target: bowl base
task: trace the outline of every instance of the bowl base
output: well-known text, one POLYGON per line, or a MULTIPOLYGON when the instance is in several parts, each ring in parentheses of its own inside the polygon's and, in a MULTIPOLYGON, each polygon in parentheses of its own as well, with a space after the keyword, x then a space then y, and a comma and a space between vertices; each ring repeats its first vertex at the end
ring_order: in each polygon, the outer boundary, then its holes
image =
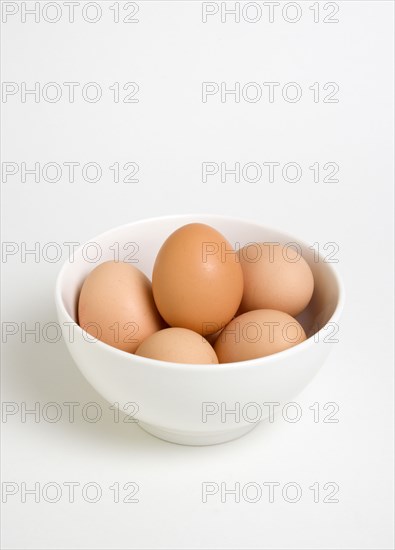
POLYGON ((166 429, 139 421, 137 425, 150 434, 160 439, 173 443, 182 445, 199 446, 203 446, 219 444, 234 440, 239 438, 251 431, 257 424, 253 424, 235 428, 235 429, 203 434, 198 432, 171 430, 166 429))

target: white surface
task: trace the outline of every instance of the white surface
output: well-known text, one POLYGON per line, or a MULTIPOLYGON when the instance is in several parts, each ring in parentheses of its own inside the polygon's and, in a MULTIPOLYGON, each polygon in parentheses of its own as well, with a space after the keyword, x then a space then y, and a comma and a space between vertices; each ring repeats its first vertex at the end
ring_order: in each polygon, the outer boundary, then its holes
MULTIPOLYGON (((82 378, 62 343, 35 342, 31 335, 24 344, 18 333, 3 346, 3 401, 33 404, 97 401, 103 409, 103 419, 94 424, 84 421, 78 407, 73 424, 64 417, 57 424, 12 416, 2 424, 2 482, 29 483, 97 482, 104 492, 98 503, 86 503, 77 491, 75 502, 69 503, 65 487, 59 503, 21 501, 20 494, 10 496, 2 511, 2 547, 16 549, 161 548, 392 549, 393 442, 392 291, 392 236, 393 4, 389 2, 340 2, 339 24, 313 24, 309 10, 300 22, 220 23, 217 18, 201 24, 201 2, 140 2, 139 24, 114 24, 104 1, 102 20, 92 25, 77 17, 75 23, 22 23, 18 15, 3 25, 3 81, 34 82, 98 81, 103 89, 115 82, 137 81, 141 87, 139 104, 113 103, 108 88, 101 102, 22 103, 16 95, 3 104, 3 162, 99 162, 107 174, 100 183, 90 184, 78 177, 74 183, 21 182, 16 176, 3 183, 3 240, 19 243, 81 242, 115 225, 154 215, 195 212, 235 214, 284 230, 312 243, 338 242, 339 270, 343 275, 348 296, 338 345, 315 380, 297 399, 304 413, 301 422, 292 424, 277 416, 273 424, 263 424, 242 439, 216 447, 188 448, 159 441, 132 424, 114 423, 104 401, 82 378), (239 103, 201 102, 201 82, 299 82, 305 91, 314 82, 338 82, 339 104, 314 103, 307 94, 299 103, 239 103), (201 182, 201 162, 299 162, 306 176, 299 182, 222 183, 217 179, 201 182), (303 498, 292 505, 277 495, 274 502, 221 502, 218 494, 202 504, 202 482, 227 483, 297 482, 303 489, 303 498), (313 183, 308 165, 330 161, 340 164, 339 184, 313 183), (107 167, 116 162, 138 162, 140 183, 113 183, 107 167), (337 402, 339 423, 313 423, 309 405, 337 402), (309 485, 337 482, 339 503, 314 503, 309 485), (139 483, 138 503, 115 503, 110 484, 139 483)), ((23 264, 18 253, 3 264, 3 321, 28 324, 56 321, 52 287, 61 264, 29 258, 23 264)))

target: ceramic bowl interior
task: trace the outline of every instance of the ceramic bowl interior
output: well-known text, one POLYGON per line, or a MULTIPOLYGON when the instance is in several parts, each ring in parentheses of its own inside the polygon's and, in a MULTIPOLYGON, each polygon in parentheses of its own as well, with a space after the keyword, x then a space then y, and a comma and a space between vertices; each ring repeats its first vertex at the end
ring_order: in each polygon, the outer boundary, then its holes
POLYGON ((130 262, 141 270, 151 279, 153 265, 157 254, 165 239, 176 229, 187 223, 197 222, 210 224, 223 234, 236 249, 249 243, 262 242, 279 243, 286 246, 291 260, 299 250, 312 269, 315 282, 315 289, 309 305, 297 318, 309 338, 326 326, 335 314, 336 309, 341 307, 343 300, 343 292, 341 283, 331 263, 317 255, 316 249, 290 235, 248 221, 221 216, 199 215, 185 215, 148 219, 115 228, 89 241, 75 252, 73 257, 63 267, 58 280, 58 294, 70 321, 77 323, 77 303, 82 284, 87 275, 101 262, 117 259, 130 262))

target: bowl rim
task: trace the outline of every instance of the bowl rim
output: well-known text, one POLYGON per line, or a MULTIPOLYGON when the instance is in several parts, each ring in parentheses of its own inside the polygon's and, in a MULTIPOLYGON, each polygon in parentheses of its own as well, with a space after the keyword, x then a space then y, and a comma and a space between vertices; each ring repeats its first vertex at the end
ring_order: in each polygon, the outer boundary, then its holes
MULTIPOLYGON (((176 363, 143 357, 116 348, 99 340, 86 343, 93 343, 107 353, 112 353, 126 359, 130 359, 133 364, 138 356, 138 362, 151 368, 155 367, 179 370, 209 370, 215 372, 224 370, 257 367, 262 368, 302 352, 313 344, 318 345, 321 341, 322 333, 330 323, 337 323, 341 316, 344 307, 345 297, 344 285, 338 272, 333 263, 327 262, 326 267, 333 275, 338 291, 338 298, 336 306, 331 316, 322 328, 304 341, 288 349, 263 357, 237 362, 212 364, 176 363), (314 343, 314 338, 319 334, 319 341, 314 343)), ((113 232, 135 226, 148 224, 160 220, 189 220, 187 223, 193 223, 190 219, 194 217, 208 220, 219 219, 224 221, 245 223, 257 226, 280 234, 287 238, 293 239, 304 248, 309 248, 308 243, 272 226, 267 226, 252 219, 224 215, 201 213, 191 213, 189 214, 174 214, 144 218, 113 227, 89 239, 80 245, 73 253, 77 254, 87 243, 105 238, 113 232)), ((57 307, 68 320, 68 324, 72 323, 82 331, 84 331, 69 314, 62 299, 62 291, 64 280, 64 274, 70 263, 70 256, 62 265, 57 276, 55 287, 55 302, 57 307)), ((199 220, 195 223, 203 223, 199 220)))

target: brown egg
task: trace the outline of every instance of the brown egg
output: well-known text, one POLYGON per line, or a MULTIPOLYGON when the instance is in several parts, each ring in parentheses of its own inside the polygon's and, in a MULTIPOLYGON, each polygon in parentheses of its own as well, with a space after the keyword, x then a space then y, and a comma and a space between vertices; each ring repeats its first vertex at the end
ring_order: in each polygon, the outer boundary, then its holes
POLYGON ((154 299, 159 311, 170 326, 187 328, 204 335, 214 333, 227 323, 234 315, 239 307, 243 290, 243 279, 242 270, 236 254, 225 237, 213 228, 205 224, 193 223, 180 228, 170 235, 161 248, 157 256, 153 271, 152 283, 154 299))
POLYGON ((136 355, 158 360, 167 361, 175 363, 202 364, 217 364, 218 360, 213 348, 201 335, 188 329, 182 328, 167 328, 149 336, 136 350, 136 355))
POLYGON ((222 331, 222 329, 214 333, 207 335, 206 336, 207 341, 213 346, 214 346, 215 342, 221 333, 222 331))
POLYGON ((108 261, 97 266, 84 281, 80 294, 78 308, 79 325, 91 335, 116 348, 133 353, 145 338, 164 327, 164 323, 156 309, 152 295, 151 284, 149 280, 141 271, 131 264, 120 262, 108 261))
POLYGON ((260 309, 273 309, 283 311, 293 316, 297 315, 309 304, 314 288, 314 280, 312 272, 308 264, 298 251, 291 246, 285 248, 278 243, 252 243, 239 250, 238 254, 244 277, 244 291, 239 313, 260 309))
POLYGON ((292 317, 286 313, 274 310, 264 309, 245 313, 233 319, 223 330, 215 343, 214 348, 220 363, 234 362, 248 360, 267 356, 288 349, 305 340, 306 336, 302 326, 292 317))

